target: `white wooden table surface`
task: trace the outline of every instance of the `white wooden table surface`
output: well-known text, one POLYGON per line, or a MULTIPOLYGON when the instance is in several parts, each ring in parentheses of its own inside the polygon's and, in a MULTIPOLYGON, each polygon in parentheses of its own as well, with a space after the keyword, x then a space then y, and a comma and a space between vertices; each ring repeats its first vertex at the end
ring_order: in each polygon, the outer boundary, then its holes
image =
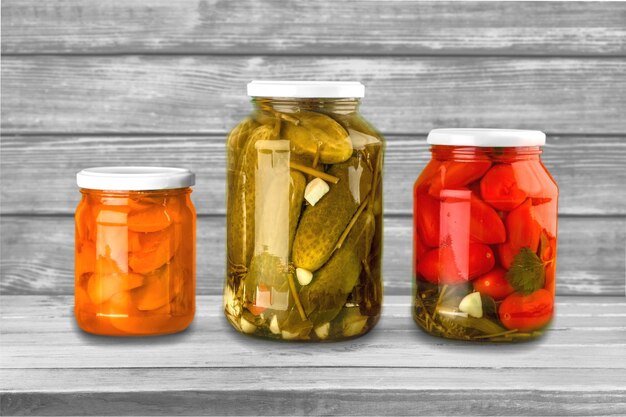
POLYGON ((1 299, 2 349, 0 380, 2 414, 63 415, 157 415, 318 414, 385 415, 626 415, 626 300, 620 297, 557 297, 557 319, 541 341, 512 345, 469 344, 431 337, 419 331, 410 318, 409 297, 387 296, 382 321, 369 335, 348 341, 322 344, 290 343, 260 340, 234 332, 220 311, 221 297, 199 296, 196 320, 183 334, 146 338, 108 338, 89 335, 79 330, 72 319, 72 297, 19 296, 1 299))

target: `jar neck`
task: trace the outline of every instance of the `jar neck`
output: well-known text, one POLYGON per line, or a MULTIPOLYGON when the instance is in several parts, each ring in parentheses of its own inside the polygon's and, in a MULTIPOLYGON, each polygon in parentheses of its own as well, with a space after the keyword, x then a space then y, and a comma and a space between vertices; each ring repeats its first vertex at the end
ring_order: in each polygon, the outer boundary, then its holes
POLYGON ((543 149, 539 146, 523 147, 485 147, 463 146, 433 145, 430 150, 434 159, 441 160, 454 160, 465 161, 488 160, 499 162, 509 162, 525 160, 539 160, 543 149))
POLYGON ((303 110, 318 111, 341 114, 349 114, 358 112, 360 104, 360 99, 354 98, 274 98, 256 97, 251 100, 255 111, 271 113, 277 112, 284 113, 295 113, 303 110))
POLYGON ((134 190, 99 190, 80 188, 80 192, 84 195, 87 195, 101 197, 116 197, 120 198, 135 197, 160 197, 179 196, 189 194, 192 192, 192 188, 188 187, 186 188, 182 188, 158 190, 142 190, 138 191, 134 190))

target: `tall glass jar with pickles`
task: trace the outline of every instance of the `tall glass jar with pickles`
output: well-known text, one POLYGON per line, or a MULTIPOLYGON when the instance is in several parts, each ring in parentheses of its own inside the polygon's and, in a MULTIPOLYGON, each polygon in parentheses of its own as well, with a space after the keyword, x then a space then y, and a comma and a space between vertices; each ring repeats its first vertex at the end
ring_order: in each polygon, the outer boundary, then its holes
POLYGON ((360 98, 364 97, 364 86, 357 82, 309 82, 253 81, 248 86, 248 95, 252 97, 253 111, 233 129, 228 136, 227 193, 227 263, 224 303, 226 317, 236 329, 243 333, 267 338, 287 340, 326 341, 356 337, 369 331, 379 319, 383 294, 381 271, 382 243, 382 175, 384 139, 359 113, 360 98))

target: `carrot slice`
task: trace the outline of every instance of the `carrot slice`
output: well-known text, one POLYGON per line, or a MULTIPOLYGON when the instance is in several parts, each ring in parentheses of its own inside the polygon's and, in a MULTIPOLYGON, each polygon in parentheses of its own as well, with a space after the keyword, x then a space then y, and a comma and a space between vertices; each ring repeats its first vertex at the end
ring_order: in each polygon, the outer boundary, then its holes
POLYGON ((152 273, 145 276, 144 285, 133 290, 132 291, 133 300, 137 308, 143 311, 150 310, 154 310, 168 303, 170 299, 169 283, 170 279, 170 267, 167 265, 152 273))
POLYGON ((139 211, 132 211, 128 216, 128 228, 133 231, 140 232, 155 232, 166 228, 172 223, 171 218, 165 208, 159 205, 152 205, 147 209, 139 211))
POLYGON ((128 260, 129 265, 133 271, 140 273, 147 273, 159 268, 169 261, 174 255, 180 244, 181 238, 181 228, 179 224, 174 224, 163 231, 148 233, 143 233, 139 235, 139 250, 130 252, 128 260))
POLYGON ((88 282, 87 289, 89 297, 94 304, 100 304, 107 301, 117 293, 141 286, 144 280, 143 276, 134 273, 126 274, 120 274, 115 273, 107 275, 97 274, 92 274, 88 282))

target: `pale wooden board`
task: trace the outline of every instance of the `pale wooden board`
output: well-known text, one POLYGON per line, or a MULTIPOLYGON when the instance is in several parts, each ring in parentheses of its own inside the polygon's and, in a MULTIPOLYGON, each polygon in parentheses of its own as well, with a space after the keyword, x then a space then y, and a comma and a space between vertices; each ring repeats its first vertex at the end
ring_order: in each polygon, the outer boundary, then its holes
POLYGON ((330 0, 302 3, 287 2, 225 1, 116 0, 103 2, 94 0, 49 3, 32 0, 9 0, 2 3, 2 53, 169 53, 204 54, 208 53, 374 55, 403 54, 596 55, 624 55, 626 51, 626 6, 620 3, 504 2, 500 3, 482 2, 350 1, 337 2, 330 0))
POLYGON ((626 342, 626 300, 622 297, 558 297, 557 318, 542 340, 520 345, 483 345, 449 341, 428 336, 417 329, 410 317, 409 297, 387 297, 381 322, 370 334, 350 341, 326 344, 279 343, 250 338, 236 333, 222 316, 220 297, 199 297, 195 323, 185 333, 163 337, 121 339, 92 336, 78 331, 71 315, 72 297, 3 296, 1 310, 2 348, 0 390, 3 394, 0 410, 5 414, 271 414, 403 414, 419 408, 420 414, 561 415, 622 414, 626 411, 626 362, 622 361, 626 342))
POLYGON ((255 78, 361 80, 368 89, 362 112, 384 133, 424 133, 435 127, 484 127, 529 128, 564 134, 621 134, 626 131, 623 116, 626 112, 626 60, 619 58, 406 57, 348 57, 176 56, 52 56, 4 57, 2 68, 2 121, 4 133, 71 133, 223 133, 233 127, 250 109, 245 90, 246 83, 255 78))
MULTIPOLYGON (((0 369, 129 368, 236 368, 343 367, 414 368, 418 374, 420 368, 527 368, 553 369, 600 368, 626 370, 623 353, 626 348, 626 297, 557 297, 555 321, 541 340, 517 345, 487 345, 445 340, 427 335, 417 328, 410 315, 410 296, 386 296, 381 321, 368 335, 349 341, 323 344, 271 342, 239 334, 223 316, 221 296, 200 296, 197 300, 198 310, 192 326, 182 334, 148 338, 116 338, 90 335, 79 330, 72 314, 73 296, 15 296, 2 297, 1 346, 0 369)), ((2 387, 28 384, 3 381, 2 387)))
MULTIPOLYGON (((34 217, 2 216, 1 248, 2 252, 0 288, 3 294, 73 294, 73 284, 74 226, 72 217, 34 217)), ((595 218, 591 217, 572 218, 564 217, 560 219, 559 230, 557 293, 564 295, 592 294, 625 295, 626 270, 624 256, 626 249, 626 219, 622 217, 595 218)), ((197 226, 197 293, 202 294, 221 294, 225 267, 225 219, 220 216, 200 217, 197 226)), ((410 217, 391 217, 384 221, 384 280, 387 294, 411 294, 412 245, 412 222, 410 217)))
MULTIPOLYGON (((3 187, 0 196, 2 214, 28 213, 33 214, 72 214, 80 197, 75 183, 75 173, 86 167, 118 164, 129 165, 183 166, 191 169, 198 175, 193 198, 199 214, 225 214, 225 158, 225 135, 193 136, 6 136, 2 138, 1 149, 3 187), (32 188, 32 176, 34 172, 46 180, 45 187, 32 188)), ((626 180, 626 137, 550 136, 542 158, 560 186, 559 210, 561 214, 586 215, 594 214, 609 215, 626 215, 626 195, 623 191, 626 180)), ((388 136, 385 162, 384 183, 385 213, 390 214, 412 214, 412 184, 431 157, 423 135, 417 134, 408 136, 388 136)))
MULTIPOLYGON (((0 410, 9 415, 318 415, 435 415, 477 415, 554 416, 625 415, 626 389, 623 384, 624 370, 602 369, 568 370, 562 369, 450 369, 310 368, 298 368, 154 369, 9 370, 2 372, 6 378, 42 382, 27 388, 5 393, 0 400, 0 410), (161 388, 161 381, 167 381, 167 388, 161 388), (53 380, 54 386, 44 383, 53 380)), ((407 354, 407 361, 415 355, 407 354)))

